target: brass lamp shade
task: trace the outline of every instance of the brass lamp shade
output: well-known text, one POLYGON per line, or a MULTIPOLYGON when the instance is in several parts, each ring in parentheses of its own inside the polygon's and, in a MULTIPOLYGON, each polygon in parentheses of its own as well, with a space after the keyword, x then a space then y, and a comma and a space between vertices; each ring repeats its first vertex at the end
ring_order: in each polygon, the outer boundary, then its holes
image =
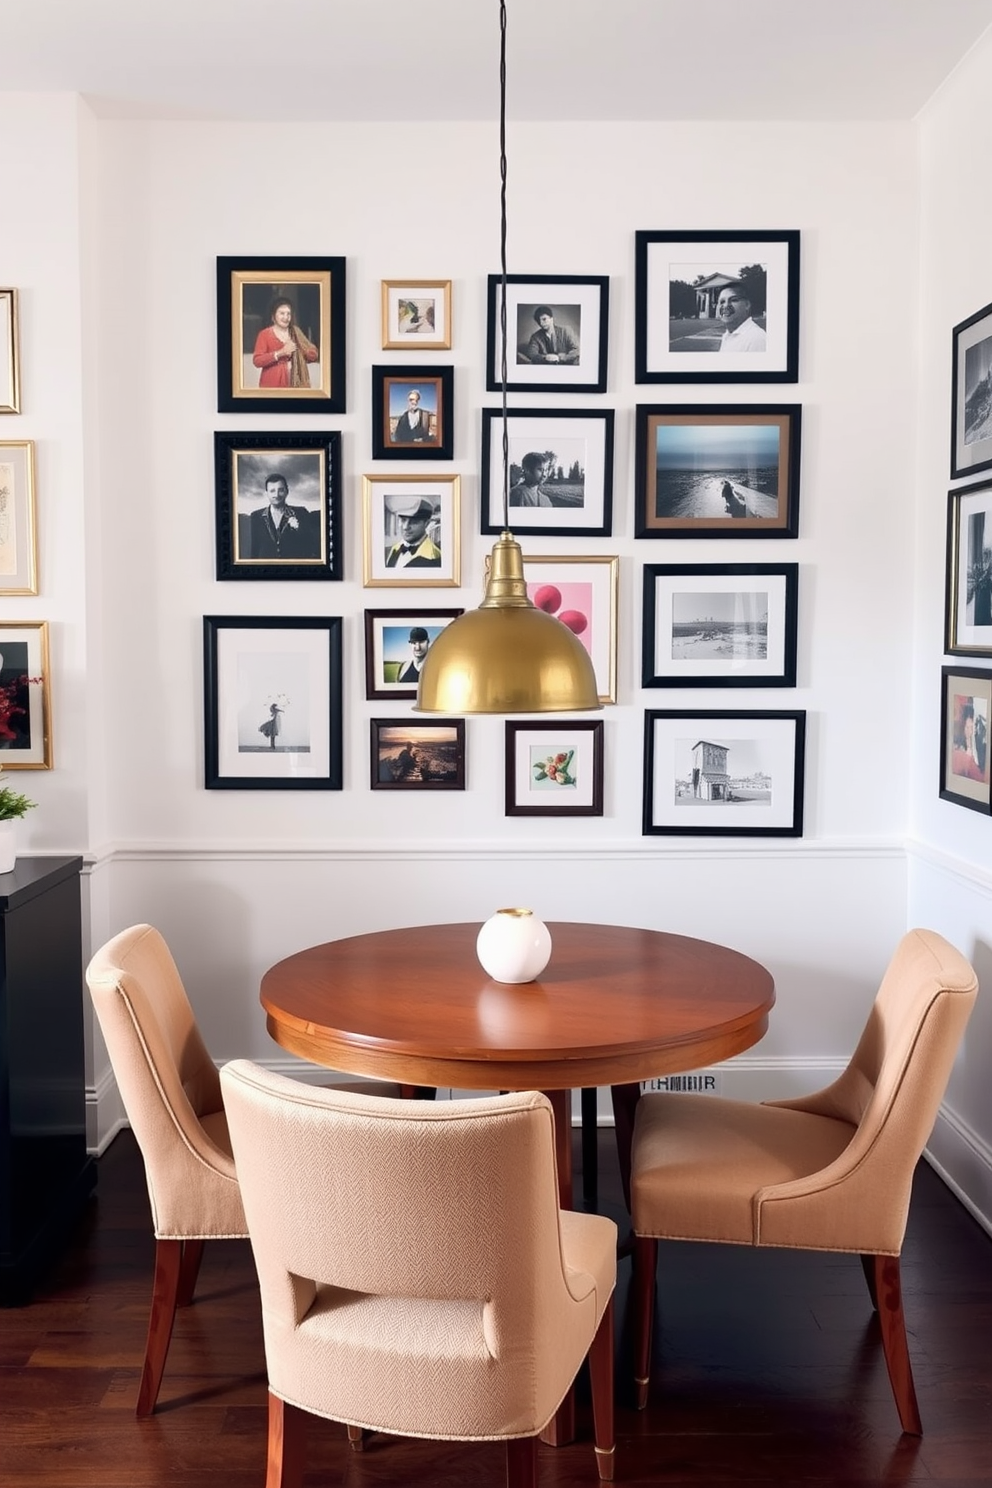
POLYGON ((573 632, 553 616, 537 609, 526 595, 521 549, 508 531, 503 533, 493 549, 485 597, 478 609, 468 611, 445 628, 430 647, 421 672, 415 711, 445 713, 530 713, 584 711, 601 709, 594 669, 588 653, 573 632))

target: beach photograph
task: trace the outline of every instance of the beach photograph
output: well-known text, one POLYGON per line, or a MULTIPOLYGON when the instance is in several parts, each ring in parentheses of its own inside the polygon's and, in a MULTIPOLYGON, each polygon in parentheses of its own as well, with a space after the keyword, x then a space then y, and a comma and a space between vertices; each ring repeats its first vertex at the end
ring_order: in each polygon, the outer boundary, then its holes
POLYGON ((679 661, 706 660, 753 660, 764 661, 768 659, 768 592, 701 593, 697 592, 676 592, 672 598, 671 659, 679 661))
POLYGON ((655 516, 659 518, 698 519, 759 517, 773 520, 779 513, 780 461, 780 428, 778 424, 692 424, 658 424, 655 433, 655 516))

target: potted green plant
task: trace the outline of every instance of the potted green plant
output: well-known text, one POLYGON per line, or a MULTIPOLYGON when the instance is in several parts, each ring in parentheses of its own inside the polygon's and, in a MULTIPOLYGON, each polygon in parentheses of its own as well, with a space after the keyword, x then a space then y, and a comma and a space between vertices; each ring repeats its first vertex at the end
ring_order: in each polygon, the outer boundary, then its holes
POLYGON ((16 823, 31 809, 38 804, 4 782, 2 767, 0 769, 0 873, 10 872, 14 867, 16 859, 16 823))

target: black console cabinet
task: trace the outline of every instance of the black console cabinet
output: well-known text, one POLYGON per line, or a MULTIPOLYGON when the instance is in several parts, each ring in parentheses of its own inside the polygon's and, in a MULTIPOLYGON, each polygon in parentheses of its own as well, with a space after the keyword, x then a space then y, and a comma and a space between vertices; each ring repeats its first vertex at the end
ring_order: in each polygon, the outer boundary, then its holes
POLYGON ((42 1269, 62 1251, 78 1213, 96 1181, 96 1167, 86 1151, 80 857, 19 857, 12 873, 0 874, 0 1305, 27 1303, 42 1269))

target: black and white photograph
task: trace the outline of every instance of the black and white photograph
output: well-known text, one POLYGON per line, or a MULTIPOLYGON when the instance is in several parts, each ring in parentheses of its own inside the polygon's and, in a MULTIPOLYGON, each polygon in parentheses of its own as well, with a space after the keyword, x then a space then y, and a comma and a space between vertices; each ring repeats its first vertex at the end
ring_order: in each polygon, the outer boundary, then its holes
MULTIPOLYGON (((548 391, 603 392, 606 387, 609 297, 609 281, 607 276, 546 276, 506 275, 507 386, 522 392, 548 391)), ((487 359, 487 391, 501 389, 502 371, 501 311, 503 294, 501 275, 488 276, 487 359)))
POLYGON ((792 687, 796 682, 798 565, 654 565, 644 566, 643 605, 642 686, 737 686, 792 687))
POLYGON ((450 348, 452 332, 451 321, 451 279, 445 280, 385 280, 381 281, 382 299, 382 349, 408 350, 415 347, 417 351, 450 348))
POLYGON ((215 433, 216 555, 218 580, 334 580, 342 578, 342 554, 339 533, 340 435, 337 431, 311 434, 251 434, 215 433))
POLYGON ((946 566, 946 652, 960 655, 992 656, 992 480, 980 484, 952 490, 948 497, 947 559, 946 566))
POLYGON ((643 831, 645 835, 724 836, 801 836, 803 827, 805 712, 737 711, 720 712, 648 711, 645 715, 645 777, 643 831))
POLYGON ((951 476, 957 478, 992 467, 992 305, 988 305, 953 328, 951 476))
POLYGON ((376 790, 465 790, 465 723, 463 719, 437 719, 428 724, 408 719, 371 719, 370 724, 371 758, 371 789, 376 790))
POLYGON ((0 414, 15 414, 20 412, 17 300, 17 291, 13 289, 0 289, 0 414))
MULTIPOLYGON (((614 410, 514 410, 508 414, 508 502, 511 525, 515 531, 557 536, 603 536, 612 533, 614 410)), ((481 480, 483 534, 498 534, 504 527, 503 497, 502 410, 483 409, 481 480)))
POLYGON ((636 232, 635 236, 635 366, 637 382, 794 382, 798 380, 799 286, 799 232, 636 232))
POLYGON ((207 617, 204 627, 205 789, 342 789, 342 747, 341 620, 337 617, 207 617))
POLYGON ((416 698, 422 668, 431 647, 446 627, 464 612, 461 608, 445 609, 365 610, 366 698, 416 698))
POLYGON ((460 582, 460 478, 456 476, 409 476, 395 477, 368 475, 363 478, 363 561, 365 586, 430 587, 456 587, 460 582))

